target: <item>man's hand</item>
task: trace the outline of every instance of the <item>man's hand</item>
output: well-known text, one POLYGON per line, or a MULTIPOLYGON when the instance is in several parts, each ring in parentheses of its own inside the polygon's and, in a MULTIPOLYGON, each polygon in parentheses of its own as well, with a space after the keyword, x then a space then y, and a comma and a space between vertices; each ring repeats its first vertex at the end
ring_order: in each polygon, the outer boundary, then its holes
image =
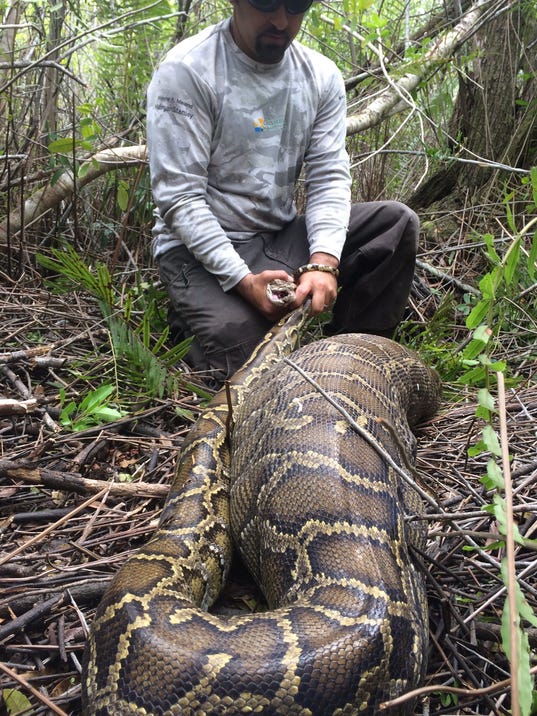
POLYGON ((251 273, 246 275, 235 287, 238 293, 251 304, 267 319, 274 322, 278 320, 289 311, 290 306, 279 306, 270 301, 267 294, 267 285, 276 279, 293 282, 293 277, 282 270, 266 270, 258 274, 251 273))
MULTIPOLYGON (((332 307, 337 297, 337 279, 332 273, 318 271, 309 271, 302 274, 298 279, 294 303, 289 306, 278 306, 270 301, 267 294, 267 285, 276 279, 293 282, 293 277, 282 270, 266 270, 258 274, 248 273, 235 287, 238 293, 270 321, 277 321, 291 309, 302 305, 309 295, 312 299, 311 313, 315 316, 332 307)), ((334 256, 324 253, 316 253, 311 255, 309 263, 337 267, 339 262, 334 256)))
MULTIPOLYGON (((296 291, 295 306, 300 306, 310 294, 312 298, 312 306, 311 311, 312 315, 317 315, 332 307, 337 297, 337 278, 331 273, 319 271, 309 271, 304 273, 299 277, 296 291)), ((314 253, 310 258, 309 263, 338 267, 338 260, 332 255, 324 253, 314 253)))

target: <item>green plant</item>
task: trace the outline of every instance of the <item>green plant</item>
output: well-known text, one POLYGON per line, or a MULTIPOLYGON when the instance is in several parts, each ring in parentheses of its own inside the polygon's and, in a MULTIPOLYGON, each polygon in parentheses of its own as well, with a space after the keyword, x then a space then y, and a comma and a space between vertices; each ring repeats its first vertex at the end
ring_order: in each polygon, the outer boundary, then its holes
MULTIPOLYGON (((535 551, 537 543, 522 536, 513 515, 510 473, 510 459, 506 436, 504 395, 506 383, 514 387, 524 379, 507 358, 506 335, 511 342, 515 331, 518 344, 524 345, 526 358, 535 352, 537 301, 535 295, 535 285, 537 254, 537 170, 533 170, 522 186, 522 199, 509 192, 505 200, 507 242, 501 242, 490 234, 483 236, 483 252, 488 267, 478 282, 479 290, 467 292, 458 307, 453 296, 446 295, 433 318, 425 324, 408 324, 402 327, 400 336, 437 367, 446 383, 447 393, 452 388, 451 398, 460 399, 461 392, 468 400, 476 395, 475 423, 479 434, 468 447, 468 456, 482 462, 484 471, 480 479, 487 496, 487 504, 483 508, 494 520, 498 539, 488 541, 483 551, 500 553, 500 576, 507 593, 503 606, 501 636, 503 650, 511 665, 513 693, 512 698, 513 712, 523 716, 533 713, 537 697, 531 673, 532 657, 525 626, 537 626, 537 618, 521 589, 515 569, 515 544, 535 551), (463 336, 455 344, 453 319, 465 322, 458 330, 463 336), (521 205, 525 211, 516 213, 521 205)), ((444 706, 450 706, 449 696, 439 696, 444 706)), ((468 544, 463 551, 472 551, 477 548, 468 544)))
POLYGON ((503 649, 511 664, 512 692, 513 703, 517 705, 512 712, 527 716, 531 713, 534 696, 534 682, 531 674, 532 658, 528 637, 524 627, 525 623, 537 627, 537 618, 521 591, 516 574, 514 543, 537 548, 537 544, 523 538, 514 519, 512 507, 512 492, 506 432, 501 420, 505 417, 504 374, 506 367, 492 364, 486 349, 488 341, 484 344, 485 350, 477 356, 485 373, 486 388, 480 388, 477 393, 478 403, 476 414, 482 425, 480 439, 468 449, 469 456, 487 456, 486 474, 481 477, 481 481, 493 499, 483 509, 493 515, 499 532, 504 537, 487 548, 505 550, 506 555, 501 561, 501 575, 507 591, 502 613, 501 632, 503 649), (492 386, 494 374, 496 378, 496 399, 493 394, 492 386))
MULTIPOLYGON (((505 376, 508 370, 507 361, 494 359, 494 354, 500 343, 502 332, 512 319, 513 311, 520 309, 515 299, 527 285, 535 280, 537 252, 537 231, 525 247, 524 239, 537 222, 537 217, 530 219, 517 232, 515 217, 508 202, 513 198, 511 194, 506 200, 507 220, 513 237, 502 257, 497 253, 492 235, 484 236, 486 255, 492 267, 479 281, 480 296, 466 319, 466 327, 472 331, 471 339, 460 355, 460 364, 463 370, 458 382, 477 389, 476 417, 481 423, 481 436, 468 450, 469 456, 487 456, 486 473, 480 480, 492 497, 491 502, 483 508, 493 516, 503 540, 496 542, 495 547, 505 550, 506 556, 502 559, 501 574, 507 593, 502 614, 502 645, 511 665, 513 712, 529 716, 535 696, 533 678, 531 674, 531 652, 524 624, 537 625, 537 618, 521 591, 516 574, 514 543, 537 546, 523 538, 513 517, 510 466, 505 425, 505 376)), ((537 209, 537 172, 532 172, 533 211, 537 209)))
POLYGON ((100 424, 114 421, 124 417, 127 413, 111 405, 111 397, 115 390, 115 385, 104 384, 89 392, 78 404, 74 400, 66 401, 65 390, 60 390, 60 397, 62 405, 60 420, 61 425, 75 431, 81 431, 100 424))
POLYGON ((115 305, 115 301, 112 277, 107 266, 102 262, 96 262, 94 267, 87 266, 78 253, 69 243, 65 242, 58 248, 50 248, 51 257, 41 253, 36 253, 36 259, 39 264, 55 274, 54 279, 47 279, 47 284, 52 291, 63 293, 75 289, 83 288, 105 305, 111 307, 115 305))
MULTIPOLYGON (((138 282, 133 287, 120 291, 115 287, 120 285, 112 276, 106 264, 97 261, 93 267, 87 265, 71 245, 65 244, 60 248, 51 248, 51 256, 37 254, 37 261, 56 275, 47 281, 53 290, 62 292, 83 288, 96 298, 108 330, 110 351, 109 360, 117 389, 117 404, 132 408, 133 404, 139 407, 151 399, 176 392, 181 375, 175 367, 188 351, 192 339, 187 339, 171 348, 167 348, 169 329, 162 317, 161 305, 164 297, 164 291, 158 291, 151 285, 138 282)), ((74 422, 81 423, 77 417, 76 421, 69 419, 62 424, 72 427, 74 422)), ((106 376, 106 368, 100 372, 106 376)), ((106 410, 101 415, 106 416, 106 410)))
POLYGON ((483 237, 486 249, 485 254, 492 267, 482 278, 479 283, 481 296, 467 318, 467 327, 474 328, 485 321, 490 325, 494 323, 501 327, 498 319, 508 318, 511 311, 519 311, 517 299, 526 294, 526 290, 534 283, 537 269, 537 167, 533 167, 529 177, 523 182, 531 191, 531 201, 526 207, 526 211, 536 214, 519 228, 515 211, 516 204, 514 191, 510 192, 504 199, 507 221, 507 230, 510 234, 510 242, 502 257, 496 250, 493 235, 487 234, 483 237))
POLYGON ((153 341, 150 329, 150 312, 146 312, 143 316, 139 327, 134 331, 120 318, 112 316, 108 317, 108 323, 111 347, 113 352, 118 378, 126 386, 126 394, 132 394, 132 386, 141 387, 145 396, 149 398, 157 397, 162 398, 165 393, 174 393, 177 388, 177 377, 170 369, 187 353, 191 340, 190 338, 178 344, 169 350, 164 350, 163 346, 168 337, 169 330, 166 326, 157 342, 153 341))

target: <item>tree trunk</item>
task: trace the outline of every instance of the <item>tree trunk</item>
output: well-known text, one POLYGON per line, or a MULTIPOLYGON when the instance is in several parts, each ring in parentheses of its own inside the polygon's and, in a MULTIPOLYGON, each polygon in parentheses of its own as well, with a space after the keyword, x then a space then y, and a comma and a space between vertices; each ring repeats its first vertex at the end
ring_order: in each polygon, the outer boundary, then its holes
POLYGON ((537 76, 535 71, 534 54, 530 48, 537 34, 537 16, 521 3, 516 9, 485 24, 473 41, 474 56, 463 71, 459 71, 459 91, 449 128, 451 152, 459 159, 429 178, 426 182, 407 202, 415 208, 425 207, 454 193, 474 200, 484 196, 500 172, 505 176, 509 169, 527 169, 535 163, 537 156, 537 76))
MULTIPOLYGON (((42 104, 41 129, 41 133, 55 133, 57 129, 57 123, 58 105, 57 100, 59 89, 59 76, 57 68, 53 66, 44 67, 44 76, 42 104)), ((59 52, 57 47, 61 41, 62 35, 62 29, 64 24, 66 11, 66 2, 56 3, 50 14, 47 47, 47 56, 52 62, 56 62, 59 52)))

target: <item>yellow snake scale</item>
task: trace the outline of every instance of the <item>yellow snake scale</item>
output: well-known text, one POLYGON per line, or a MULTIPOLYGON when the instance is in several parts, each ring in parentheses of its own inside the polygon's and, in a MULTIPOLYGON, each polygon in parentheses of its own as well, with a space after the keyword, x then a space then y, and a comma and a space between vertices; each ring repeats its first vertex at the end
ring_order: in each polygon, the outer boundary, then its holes
POLYGON ((359 334, 327 338, 298 349, 289 357, 307 313, 298 308, 269 333, 226 390, 219 391, 187 437, 159 528, 149 543, 128 560, 113 580, 100 605, 90 633, 83 674, 82 695, 83 713, 92 716, 139 714, 171 715, 252 714, 311 716, 378 713, 380 704, 418 685, 424 669, 427 644, 427 616, 423 577, 415 564, 409 545, 423 545, 424 535, 406 516, 421 512, 421 498, 393 465, 405 465, 400 453, 402 445, 412 461, 416 443, 409 426, 434 414, 441 390, 437 376, 409 350, 387 339, 359 334), (208 612, 227 576, 234 543, 265 596, 270 609, 257 613, 218 615, 208 612))

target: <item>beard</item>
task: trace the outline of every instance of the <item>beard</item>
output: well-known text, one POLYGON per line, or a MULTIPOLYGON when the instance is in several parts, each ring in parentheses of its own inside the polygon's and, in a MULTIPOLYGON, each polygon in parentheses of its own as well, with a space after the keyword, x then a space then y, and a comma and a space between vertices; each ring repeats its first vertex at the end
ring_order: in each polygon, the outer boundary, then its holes
POLYGON ((258 60, 265 64, 272 64, 280 62, 291 42, 291 39, 287 32, 270 31, 262 34, 256 39, 255 48, 258 60), (276 35, 278 39, 273 39, 276 35))

